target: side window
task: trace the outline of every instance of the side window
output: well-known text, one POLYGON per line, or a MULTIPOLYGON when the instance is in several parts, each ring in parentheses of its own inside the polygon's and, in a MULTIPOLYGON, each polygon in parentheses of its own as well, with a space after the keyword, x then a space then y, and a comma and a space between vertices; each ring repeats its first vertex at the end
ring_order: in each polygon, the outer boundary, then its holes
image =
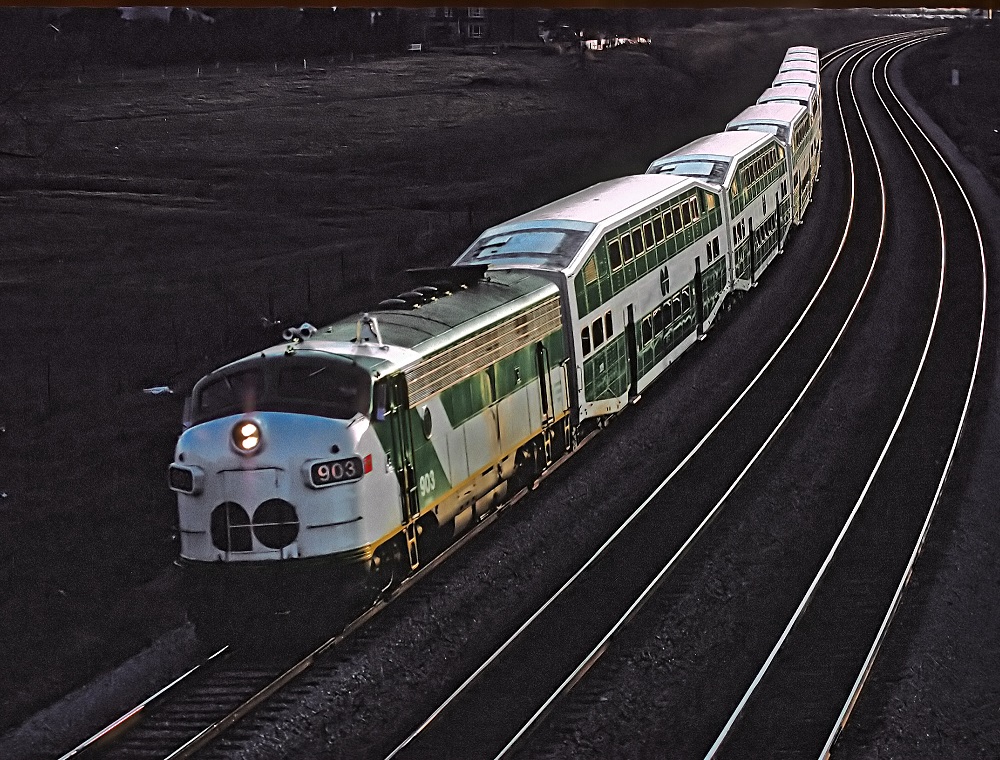
POLYGON ((589 355, 591 351, 590 331, 588 327, 582 327, 581 336, 583 356, 585 357, 589 355))
POLYGON ((681 211, 679 207, 674 207, 671 211, 673 222, 673 227, 675 231, 679 231, 683 228, 683 224, 681 215, 681 211))
POLYGON ((622 264, 621 248, 618 240, 614 240, 608 244, 609 259, 612 272, 621 268, 622 264))
POLYGON ((713 239, 713 243, 714 253, 717 258, 720 254, 720 244, 718 236, 713 239))
POLYGON ((671 213, 668 211, 662 215, 662 218, 665 235, 668 236, 672 235, 675 231, 672 219, 671 213))
POLYGON ((662 224, 661 216, 656 216, 652 221, 651 225, 654 237, 654 242, 658 244, 664 240, 664 234, 662 224))
POLYGON ((613 328, 613 323, 611 311, 607 311, 604 316, 604 331, 606 339, 610 339, 614 333, 613 328))
POLYGON ((658 308, 654 310, 652 317, 654 335, 662 332, 664 328, 664 308, 658 308))
POLYGON ((681 315, 681 303, 680 296, 675 296, 671 302, 671 321, 676 322, 681 315))
POLYGON ((714 194, 708 193, 705 196, 705 205, 707 211, 712 211, 716 206, 716 198, 714 194))
POLYGON ((632 247, 634 255, 639 256, 644 250, 642 228, 637 228, 631 232, 632 243, 632 247))
POLYGON ((595 349, 602 345, 604 341, 603 322, 601 318, 599 318, 592 323, 593 348, 595 349))
POLYGON ((625 263, 632 261, 633 257, 633 250, 630 235, 626 234, 622 236, 621 240, 623 259, 625 263))
POLYGON ((653 232, 653 224, 650 222, 646 222, 643 226, 643 234, 645 246, 644 246, 647 250, 651 249, 655 246, 655 242, 653 232))
POLYGON ((641 323, 641 344, 644 346, 648 345, 652 340, 653 334, 651 317, 645 317, 641 323))
POLYGON ((689 310, 691 303, 689 294, 687 288, 681 292, 682 310, 685 312, 689 310))

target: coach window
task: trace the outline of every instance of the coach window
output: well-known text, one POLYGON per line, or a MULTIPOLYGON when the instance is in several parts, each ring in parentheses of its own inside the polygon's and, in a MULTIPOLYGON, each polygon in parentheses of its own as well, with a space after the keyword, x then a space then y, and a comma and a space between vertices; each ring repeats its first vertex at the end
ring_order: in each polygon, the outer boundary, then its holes
POLYGON ((686 226, 691 223, 691 217, 690 208, 689 204, 685 203, 681 208, 682 217, 683 221, 683 225, 686 226))
POLYGON ((687 289, 681 292, 682 306, 682 311, 686 313, 689 309, 691 304, 689 295, 687 289))
POLYGON ((593 347, 595 350, 603 344, 604 340, 603 322, 601 318, 596 319, 592 325, 593 347))
POLYGON ((661 217, 658 215, 652 219, 651 225, 654 237, 654 243, 657 244, 662 242, 664 238, 664 234, 663 230, 661 217))
POLYGON ((653 224, 650 222, 646 222, 643 226, 644 247, 648 250, 653 248, 655 246, 655 242, 653 232, 653 224))
POLYGON ((673 226, 675 231, 679 231, 683 229, 682 215, 680 208, 675 206, 671 211, 673 222, 673 226))
POLYGON ((588 356, 591 351, 590 331, 588 327, 583 327, 581 331, 582 351, 584 357, 588 356))
POLYGON ((640 228, 637 228, 631 232, 632 244, 633 251, 636 256, 640 255, 644 252, 643 237, 642 232, 640 228))
POLYGON ((648 345, 652 340, 653 333, 652 328, 652 322, 651 317, 645 317, 641 323, 641 342, 642 346, 648 345))
POLYGON ((672 218, 671 213, 668 209, 668 211, 663 213, 662 218, 664 231, 666 236, 669 236, 673 234, 675 230, 672 218))
POLYGON ((628 263, 632 261, 633 257, 633 252, 631 239, 629 235, 627 233, 621 237, 622 252, 622 256, 624 263, 628 263))
POLYGON ((681 315, 681 302, 679 296, 675 296, 671 301, 671 321, 676 322, 681 315))
POLYGON ((611 311, 607 311, 604 316, 604 330, 606 339, 610 339, 614 333, 613 328, 613 323, 611 311))
POLYGON ((621 248, 618 240, 613 240, 608 245, 608 249, 611 268, 612 271, 616 271, 621 268, 622 264, 621 248))
POLYGON ((654 334, 660 334, 664 329, 664 309, 659 307, 654 310, 652 316, 653 328, 654 334))

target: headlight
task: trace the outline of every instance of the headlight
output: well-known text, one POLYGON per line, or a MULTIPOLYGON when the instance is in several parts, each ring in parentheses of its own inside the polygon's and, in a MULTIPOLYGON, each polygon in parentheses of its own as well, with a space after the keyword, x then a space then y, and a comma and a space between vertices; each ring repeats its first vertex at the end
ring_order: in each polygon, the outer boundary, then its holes
POLYGON ((203 472, 200 468, 192 466, 184 466, 171 464, 168 473, 168 483, 171 490, 192 495, 196 495, 202 492, 203 486, 203 472))
POLYGON ((241 453, 249 455, 254 453, 260 448, 262 441, 261 429, 256 422, 249 420, 243 420, 235 425, 232 432, 232 440, 236 449, 241 453))

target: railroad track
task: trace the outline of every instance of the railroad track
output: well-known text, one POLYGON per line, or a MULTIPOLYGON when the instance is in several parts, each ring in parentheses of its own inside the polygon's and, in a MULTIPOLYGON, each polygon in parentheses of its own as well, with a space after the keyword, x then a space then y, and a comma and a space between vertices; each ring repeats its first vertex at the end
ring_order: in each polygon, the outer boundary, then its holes
POLYGON ((889 63, 911 43, 903 43, 881 54, 872 70, 872 86, 887 115, 906 142, 931 194, 939 233, 940 267, 939 285, 919 365, 879 460, 835 542, 778 642, 710 750, 708 757, 745 757, 767 752, 783 753, 809 748, 802 756, 826 758, 849 715, 888 628, 925 537, 965 424, 981 354, 986 311, 986 258, 976 214, 950 167, 903 105, 889 81, 889 63))
MULTIPOLYGON (((707 532, 726 503, 756 475, 755 463, 774 447, 773 439, 787 426, 794 410, 828 361, 870 284, 884 233, 883 225, 853 224, 855 189, 873 179, 870 173, 855 179, 854 170, 842 173, 851 178, 851 204, 840 214, 848 223, 825 272, 799 318, 758 373, 719 420, 686 456, 680 458, 672 472, 584 567, 575 575, 453 694, 424 723, 390 751, 389 756, 423 757, 425 751, 439 751, 441 757, 496 757, 515 752, 569 690, 578 683, 652 597, 679 594, 664 587, 664 581, 685 575, 676 568, 707 532), (529 632, 565 629, 569 620, 574 630, 574 648, 565 639, 542 635, 532 643, 529 632), (711 466, 719 470, 708 490, 703 475, 711 466), (629 562, 629 572, 619 572, 622 560, 629 562), (525 678, 523 662, 531 663, 530 674, 525 678)), ((338 637, 290 667, 255 670, 248 662, 245 693, 277 693, 339 642, 338 637)), ((235 710, 217 711, 187 732, 214 739, 265 699, 266 695, 250 706, 241 696, 235 710)), ((101 743, 143 713, 150 717, 152 704, 118 720, 89 744, 67 753, 65 759, 98 750, 101 743)), ((841 175, 828 167, 824 173, 828 210, 833 209, 841 175)), ((176 695, 202 678, 208 685, 212 669, 229 660, 219 654, 218 665, 207 666, 198 677, 173 690, 176 695)), ((154 754, 107 756, 181 757, 195 750, 156 748, 154 754)), ((844 116, 844 128, 858 130, 861 116, 844 116)), ((123 744, 101 752, 125 752, 123 744)), ((120 736, 140 736, 137 731, 121 732, 120 736)), ((834 136, 828 119, 827 137, 834 136)), ((823 271, 813 262, 808 269, 823 271)), ((155 725, 149 717, 141 723, 155 725)))
MULTIPOLYGON (((803 315, 809 322, 799 321, 768 363, 725 416, 590 562, 386 757, 504 757, 517 754, 521 743, 567 691, 587 673, 646 602, 655 594, 672 601, 703 586, 705 578, 686 577, 679 563, 696 542, 711 543, 704 537, 724 506, 761 491, 760 482, 774 465, 755 467, 761 457, 769 454, 778 433, 794 438, 798 433, 787 433, 790 416, 815 414, 816 400, 832 371, 823 371, 846 332, 855 344, 871 319, 870 290, 885 287, 885 269, 898 278, 897 263, 876 267, 887 236, 885 190, 872 215, 852 225, 853 213, 849 211, 847 232, 821 287, 803 315), (623 556, 628 560, 628 573, 619 572, 623 556), (707 512, 688 505, 711 505, 707 512), (853 301, 842 294, 857 293, 853 301)), ((858 107, 856 116, 844 116, 844 130, 868 142, 869 156, 859 157, 857 167, 849 147, 852 185, 881 187, 881 170, 858 107)), ((873 436, 868 429, 859 445, 859 463, 841 483, 841 499, 882 460, 872 442, 883 440, 881 428, 873 436)), ((692 757, 705 731, 696 739, 685 722, 686 738, 670 737, 671 752, 692 757)), ((571 741, 572 732, 556 731, 556 745, 571 741)), ((840 525, 840 512, 823 527, 826 532, 840 525)), ((852 73, 868 51, 863 48, 853 59, 852 73)), ((767 756, 769 749, 757 746, 750 756, 767 756)), ((914 298, 925 284, 917 279, 912 284, 914 298)), ((840 100, 840 75, 835 99, 840 100)))

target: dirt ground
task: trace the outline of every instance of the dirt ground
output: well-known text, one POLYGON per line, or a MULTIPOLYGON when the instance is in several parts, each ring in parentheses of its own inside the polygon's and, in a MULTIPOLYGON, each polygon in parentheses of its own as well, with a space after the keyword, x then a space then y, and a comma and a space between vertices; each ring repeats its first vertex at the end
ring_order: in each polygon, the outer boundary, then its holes
POLYGON ((900 22, 856 14, 797 11, 761 14, 759 21, 708 25, 681 31, 653 27, 653 54, 622 50, 585 60, 528 50, 466 55, 443 53, 333 65, 326 62, 169 67, 162 69, 88 69, 85 75, 36 83, 0 111, 0 341, 15 359, 0 366, 0 638, 0 731, 130 656, 184 621, 171 564, 177 553, 175 503, 164 481, 179 427, 183 394, 201 373, 274 341, 284 327, 306 319, 318 325, 403 290, 405 267, 449 263, 484 227, 608 177, 642 171, 654 157, 719 128, 767 87, 787 46, 810 43, 826 51, 846 42, 902 28, 900 22), (175 393, 153 396, 142 389, 167 384, 175 393), (12 154, 41 151, 34 160, 12 154))

